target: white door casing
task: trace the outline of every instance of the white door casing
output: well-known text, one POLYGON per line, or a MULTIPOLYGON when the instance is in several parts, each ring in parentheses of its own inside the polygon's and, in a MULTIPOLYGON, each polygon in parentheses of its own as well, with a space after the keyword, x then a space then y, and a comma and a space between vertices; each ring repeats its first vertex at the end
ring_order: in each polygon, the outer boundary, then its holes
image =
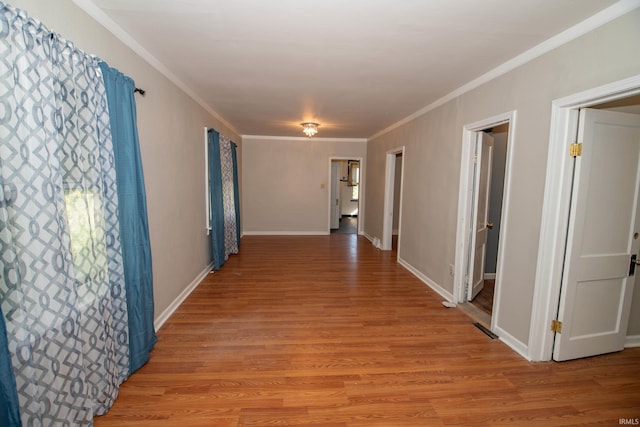
POLYGON ((578 141, 582 142, 582 155, 576 157, 572 200, 570 211, 564 272, 562 280, 558 320, 562 322, 561 332, 557 333, 553 351, 554 360, 565 360, 623 350, 635 277, 629 277, 631 255, 638 254, 640 239, 634 238, 634 233, 640 232, 640 225, 638 212, 640 181, 640 116, 599 110, 584 109, 580 112, 578 141))
POLYGON ((339 201, 340 193, 340 181, 341 163, 336 161, 331 161, 331 177, 330 200, 330 229, 339 229, 340 211, 340 205, 339 201))
POLYGON ((394 198, 399 197, 400 203, 399 218, 398 245, 397 252, 400 257, 401 222, 402 214, 402 200, 405 153, 404 146, 387 151, 386 155, 385 170, 385 185, 383 205, 383 224, 381 246, 381 250, 392 250, 392 245, 394 198), (400 182, 400 195, 395 194, 396 157, 399 153, 402 155, 400 182))
POLYGON ((476 132, 476 172, 474 178, 474 203, 471 235, 471 252, 468 271, 468 292, 467 299, 471 302, 484 287, 484 272, 486 256, 486 246, 490 222, 488 216, 489 210, 490 187, 492 171, 493 148, 494 142, 493 137, 485 132, 476 132))

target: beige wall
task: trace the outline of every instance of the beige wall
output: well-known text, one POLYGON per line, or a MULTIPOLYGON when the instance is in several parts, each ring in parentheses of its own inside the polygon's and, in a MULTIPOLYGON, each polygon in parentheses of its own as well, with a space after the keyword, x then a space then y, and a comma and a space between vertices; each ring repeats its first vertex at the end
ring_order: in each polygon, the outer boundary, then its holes
POLYGON ((203 270, 210 263, 210 250, 205 230, 204 173, 204 126, 213 127, 238 143, 240 138, 220 123, 176 86, 117 39, 103 27, 87 15, 69 0, 44 1, 38 0, 11 0, 11 5, 25 10, 32 16, 88 53, 96 55, 134 80, 137 86, 146 90, 146 96, 136 95, 139 134, 146 187, 153 266, 156 319, 203 270))
POLYGON ((330 157, 355 159, 366 155, 366 142, 319 139, 288 139, 245 137, 243 141, 242 161, 243 167, 243 232, 247 234, 256 233, 301 233, 327 233, 329 229, 329 183, 330 157))
POLYGON ((456 223, 463 125, 515 110, 518 115, 510 130, 514 133, 511 187, 508 209, 509 221, 501 236, 505 260, 498 326, 526 346, 529 336, 550 126, 551 102, 556 99, 640 73, 640 10, 636 10, 544 55, 445 104, 388 133, 368 142, 367 165, 365 234, 381 238, 382 224, 385 152, 402 144, 406 146, 404 193, 400 257, 448 292, 453 292, 453 279, 448 273, 448 265, 455 261, 456 223))

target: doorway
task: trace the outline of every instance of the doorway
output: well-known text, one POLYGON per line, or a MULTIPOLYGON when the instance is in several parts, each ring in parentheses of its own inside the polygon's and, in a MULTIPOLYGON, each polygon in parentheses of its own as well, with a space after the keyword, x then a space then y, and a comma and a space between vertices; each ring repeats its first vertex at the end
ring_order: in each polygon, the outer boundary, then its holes
POLYGON ((386 152, 385 179, 384 208, 382 238, 380 245, 381 250, 391 250, 395 247, 398 257, 400 253, 399 249, 401 232, 402 194, 403 185, 404 157, 405 147, 400 147, 386 152), (397 235, 396 240, 392 237, 397 235))
POLYGON ((454 268, 454 297, 457 303, 475 319, 494 332, 499 312, 500 288, 505 285, 500 281, 502 266, 502 254, 500 242, 503 238, 506 230, 509 180, 509 168, 515 112, 510 112, 465 126, 464 130, 459 201, 459 219, 456 252, 456 263, 454 268))
MULTIPOLYGON (((479 311, 483 321, 486 325, 490 325, 492 316, 497 275, 498 248, 499 248, 503 199, 504 181, 508 144, 509 122, 494 127, 485 129, 481 132, 492 140, 490 153, 491 159, 485 159, 483 155, 480 163, 484 163, 486 171, 486 207, 483 221, 475 221, 476 227, 476 237, 478 233, 477 228, 482 225, 486 225, 486 237, 484 241, 484 248, 478 245, 474 254, 473 262, 478 262, 478 277, 474 283, 475 289, 471 288, 468 294, 468 302, 474 306, 479 311)), ((484 164, 476 165, 478 171, 482 174, 484 164)), ((483 192, 483 188, 477 188, 476 197, 483 192)))
MULTIPOLYGON (((576 236, 575 227, 570 226, 572 208, 575 216, 576 208, 572 203, 574 179, 581 180, 579 175, 574 176, 575 157, 569 151, 570 145, 580 142, 575 138, 580 127, 580 108, 634 108, 640 92, 640 75, 553 101, 552 106, 551 137, 550 141, 542 222, 529 343, 529 358, 534 361, 561 360, 565 358, 555 354, 555 342, 566 330, 565 317, 567 303, 582 306, 585 297, 574 298, 562 293, 569 292, 565 285, 569 279, 571 265, 565 263, 567 256, 572 256, 572 239, 576 236), (618 105, 612 106, 612 101, 618 105)), ((631 319, 628 326, 622 325, 620 317, 600 320, 601 334, 584 329, 578 334, 578 338, 598 335, 607 336, 606 332, 614 329, 627 334, 622 346, 640 346, 640 300, 636 294, 630 301, 623 297, 618 300, 619 306, 631 303, 631 319), (607 323, 616 323, 615 327, 608 328, 607 323)), ((624 214, 625 209, 612 209, 609 213, 624 214)), ((594 293, 601 292, 597 286, 593 286, 594 293)), ((626 268, 630 267, 630 260, 625 260, 626 268)), ((599 313, 599 300, 597 306, 592 309, 599 313)), ((608 280, 611 287, 615 281, 608 280)), ((604 292, 609 296, 613 293, 604 292)))
POLYGON ((362 167, 362 159, 358 158, 353 159, 349 158, 331 158, 330 164, 329 221, 329 229, 331 234, 359 234, 359 228, 361 216, 360 208, 362 167))

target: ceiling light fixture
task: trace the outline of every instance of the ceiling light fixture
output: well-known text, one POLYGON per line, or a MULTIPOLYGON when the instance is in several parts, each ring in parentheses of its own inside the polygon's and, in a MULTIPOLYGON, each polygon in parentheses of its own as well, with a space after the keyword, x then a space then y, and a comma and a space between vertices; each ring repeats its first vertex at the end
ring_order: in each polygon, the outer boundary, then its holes
POLYGON ((303 128, 303 132, 306 136, 310 138, 317 134, 319 125, 318 123, 310 122, 304 122, 306 123, 301 123, 301 124, 303 128))

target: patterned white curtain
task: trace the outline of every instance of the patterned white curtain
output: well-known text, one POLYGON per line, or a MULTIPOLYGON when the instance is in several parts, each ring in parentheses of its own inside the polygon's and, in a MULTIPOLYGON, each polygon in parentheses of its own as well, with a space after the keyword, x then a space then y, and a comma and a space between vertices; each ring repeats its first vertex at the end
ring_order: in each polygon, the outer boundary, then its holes
POLYGON ((117 216, 118 211, 113 152, 103 78, 96 58, 87 56, 21 11, 0 3, 0 272, 0 296, 16 382, 22 425, 64 425, 91 424, 93 416, 106 412, 116 398, 118 387, 127 377, 129 362, 126 300, 117 216))
POLYGON ((234 195, 235 188, 233 163, 232 154, 232 142, 226 137, 220 134, 220 151, 222 179, 224 224, 225 260, 231 254, 238 254, 236 210, 234 195))

